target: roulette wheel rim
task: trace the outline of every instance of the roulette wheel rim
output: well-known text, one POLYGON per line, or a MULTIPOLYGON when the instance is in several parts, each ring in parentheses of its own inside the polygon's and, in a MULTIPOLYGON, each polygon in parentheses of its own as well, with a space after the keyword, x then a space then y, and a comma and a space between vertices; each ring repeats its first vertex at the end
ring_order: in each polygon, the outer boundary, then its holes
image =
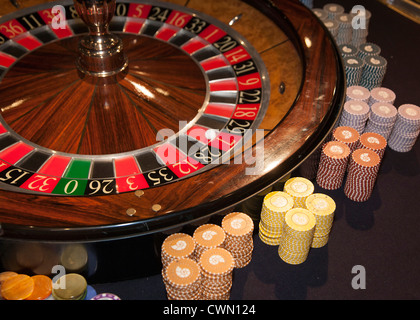
MULTIPOLYGON (((324 33, 321 38, 329 46, 329 50, 333 53, 335 72, 333 79, 334 92, 328 106, 323 111, 322 119, 317 119, 316 128, 311 135, 307 136, 304 142, 299 141, 292 154, 276 157, 273 162, 277 164, 260 176, 251 178, 251 183, 242 185, 232 192, 228 187, 226 192, 189 207, 185 206, 179 210, 170 209, 164 214, 150 215, 145 218, 108 223, 97 223, 91 226, 84 224, 79 225, 39 226, 2 222, 1 230, 4 238, 20 238, 42 240, 74 240, 93 241, 123 238, 150 234, 194 221, 213 214, 223 212, 259 192, 277 181, 297 167, 320 145, 333 126, 341 110, 344 97, 344 90, 345 84, 343 68, 338 52, 331 37, 326 30, 307 9, 300 5, 293 5, 289 11, 278 1, 264 3, 259 9, 269 16, 274 16, 276 20, 281 20, 282 30, 287 33, 301 57, 303 78, 296 100, 290 108, 288 113, 264 139, 264 145, 272 150, 275 146, 275 140, 292 116, 309 101, 305 99, 305 93, 310 85, 304 80, 308 80, 305 74, 311 68, 319 69, 326 66, 313 66, 315 53, 307 50, 313 50, 308 42, 307 28, 296 32, 297 21, 290 17, 290 11, 296 9, 312 23, 317 26, 317 30, 324 33), (284 11, 280 11, 276 6, 281 6, 284 11)), ((214 171, 220 171, 220 165, 213 169, 208 171, 210 177, 214 177, 214 171)), ((193 179, 201 180, 200 177, 188 177, 185 181, 193 179)), ((243 174, 245 166, 234 174, 243 174)), ((160 202, 151 200, 151 204, 160 202)), ((271 150, 268 158, 272 157, 271 150)), ((303 128, 309 131, 313 129, 303 128)), ((27 9, 29 13, 32 9, 27 9)))

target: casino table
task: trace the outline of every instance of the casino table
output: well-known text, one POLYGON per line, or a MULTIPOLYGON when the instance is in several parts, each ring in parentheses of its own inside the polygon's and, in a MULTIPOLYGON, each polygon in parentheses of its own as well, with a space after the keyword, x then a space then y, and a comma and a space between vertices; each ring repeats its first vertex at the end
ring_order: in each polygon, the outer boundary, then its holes
POLYGON ((148 269, 155 264, 147 257, 156 250, 152 244, 157 233, 227 211, 276 182, 300 164, 325 138, 340 114, 345 91, 345 78, 341 61, 331 36, 307 8, 298 3, 243 2, 235 1, 225 3, 192 1, 183 6, 184 1, 160 2, 78 2, 42 3, 37 6, 24 2, 17 11, 9 1, 5 2, 0 23, 2 48, 0 56, 2 77, 1 166, 1 230, 6 252, 27 252, 41 244, 64 245, 76 242, 89 243, 88 256, 94 255, 97 262, 94 273, 100 274, 104 264, 100 247, 104 247, 109 259, 121 260, 108 249, 113 245, 138 248, 142 266, 136 269, 148 269), (122 245, 123 238, 142 242, 122 245), (19 247, 21 241, 30 243, 29 249, 19 247))
MULTIPOLYGON (((110 29, 121 36, 130 65, 124 77, 95 84, 96 78, 76 67, 76 38, 87 30, 75 17, 71 2, 62 2, 68 15, 68 27, 57 31, 46 26, 42 13, 52 7, 43 3, 35 10, 30 7, 39 3, 25 2, 18 11, 8 3, 2 6, 19 24, 6 18, 2 75, 2 117, 3 151, 15 145, 0 157, 7 168, 3 173, 1 223, 3 269, 20 268, 24 271, 47 272, 52 264, 65 264, 71 270, 83 272, 99 292, 114 292, 125 299, 166 299, 157 259, 160 240, 173 230, 187 229, 220 216, 291 174, 298 174, 298 167, 323 141, 333 126, 341 110, 345 90, 342 64, 331 37, 309 10, 295 1, 274 1, 257 9, 258 25, 234 6, 221 9, 216 5, 207 7, 192 1, 185 7, 160 3, 141 19, 145 6, 123 1, 118 3, 110 29), (255 154, 264 143, 264 166, 255 174, 247 174, 246 151, 234 149, 246 140, 255 154), (190 138, 192 133, 199 149, 178 147, 182 137, 190 138), (218 37, 208 51, 201 49, 219 29, 226 35, 221 42, 218 37), (90 118, 83 113, 96 103, 106 106, 90 118), (178 22, 183 26, 180 39, 169 44, 167 35, 179 31, 178 22), (172 9, 172 23, 165 24, 162 33, 156 33, 168 13, 172 9), (168 139, 157 140, 158 129, 169 129, 168 139), (141 119, 136 110, 127 108, 145 102, 141 119), (179 17, 183 15, 199 17, 188 25, 179 17), (200 23, 207 23, 209 33, 199 35, 200 23), (76 251, 80 270, 69 264, 76 251), (151 91, 161 99, 159 104, 147 99, 151 91), (187 157, 173 163, 167 154, 187 157), (55 176, 51 170, 61 166, 68 168, 55 176), (243 134, 249 129, 255 131, 250 138, 243 134), (53 166, 45 166, 47 159, 56 161, 53 166), (144 37, 133 36, 141 30, 145 32, 144 37), (32 109, 34 101, 44 108, 32 109), (219 144, 209 144, 215 138, 219 144), (150 155, 159 155, 160 161, 150 155)), ((332 237, 327 247, 317 250, 300 267, 283 264, 273 248, 255 240, 253 259, 249 266, 236 272, 231 299, 293 299, 418 297, 416 277, 412 280, 405 267, 417 265, 415 231, 418 219, 414 214, 418 201, 415 197, 403 198, 418 180, 418 146, 407 155, 388 151, 373 199, 360 205, 345 199, 341 190, 329 193, 339 204, 332 237), (366 266, 368 290, 356 290, 351 287, 352 266, 366 266), (411 284, 403 288, 389 279, 393 274, 411 284), (401 209, 407 214, 406 219, 395 217, 401 209), (384 260, 392 264, 386 269, 384 260)), ((365 5, 373 12, 370 40, 379 37, 385 55, 391 62, 385 84, 397 90, 399 101, 416 103, 415 82, 405 81, 413 72, 416 60, 403 58, 416 56, 408 34, 415 36, 419 26, 379 4, 370 2, 365 5), (388 19, 395 19, 404 29, 407 38, 400 39, 393 30, 380 37, 388 19), (405 46, 395 52, 391 35, 405 46), (395 60, 400 55, 406 66, 404 74, 395 60)), ((347 8, 355 4, 344 1, 347 8)))
MULTIPOLYGON (((242 300, 249 305, 252 301, 267 300, 416 300, 420 298, 420 278, 416 272, 420 266, 418 229, 420 225, 419 210, 420 202, 418 188, 420 181, 420 145, 418 141, 409 153, 399 153, 387 148, 372 197, 367 202, 356 203, 344 197, 343 188, 333 191, 324 190, 315 184, 315 191, 325 193, 333 197, 337 204, 337 209, 330 240, 326 246, 310 253, 306 262, 298 266, 286 264, 279 258, 276 247, 264 245, 255 234, 253 259, 247 267, 234 271, 234 281, 231 293, 231 300, 242 300), (364 266, 366 273, 366 288, 357 290, 352 288, 352 280, 361 271, 356 266, 364 266)), ((399 14, 391 8, 378 1, 357 1, 346 0, 338 2, 349 11, 355 5, 363 5, 373 13, 367 40, 378 45, 382 48, 382 56, 388 60, 387 73, 382 86, 392 89, 397 95, 396 106, 406 103, 420 104, 418 73, 420 69, 418 55, 420 51, 420 25, 413 21, 399 14)), ((127 299, 166 299, 164 286, 159 275, 145 278, 114 282, 99 283, 94 286, 99 292, 110 291, 127 299)), ((273 314, 287 307, 287 302, 279 305, 275 303, 261 304, 264 314, 273 314)), ((313 6, 319 8, 331 1, 315 0, 313 6)), ((298 170, 293 175, 300 176, 298 170)))
MULTIPOLYGON (((3 90, 2 117, 3 182, 5 211, 19 212, 19 223, 14 215, 3 213, 1 220, 5 235, 24 232, 30 237, 50 237, 41 228, 66 229, 60 236, 74 240, 78 237, 101 238, 105 229, 105 237, 135 234, 190 220, 226 209, 273 183, 299 164, 323 139, 339 114, 343 97, 344 83, 341 62, 328 34, 306 8, 288 9, 301 12, 299 19, 309 19, 308 25, 297 35, 295 26, 267 3, 261 10, 277 13, 276 22, 285 24, 277 28, 268 17, 262 16, 259 32, 253 32, 252 45, 243 36, 245 30, 235 31, 210 16, 197 17, 203 11, 223 11, 229 18, 236 3, 223 8, 197 4, 188 12, 176 5, 160 6, 122 2, 115 7, 115 20, 104 22, 109 30, 121 33, 121 48, 112 47, 116 39, 108 39, 110 46, 102 51, 121 50, 120 54, 109 53, 105 61, 96 61, 92 56, 99 54, 95 44, 76 36, 96 29, 73 17, 78 13, 71 2, 64 3, 66 25, 62 28, 49 27, 54 21, 51 3, 32 9, 21 9, 2 24, 4 48, 2 59, 3 90), (317 43, 326 47, 324 55, 315 54, 317 43), (248 164, 255 153, 255 169, 248 164), (174 190, 186 195, 174 197, 174 190), (285 129, 279 134, 272 134, 281 127, 285 129), (31 206, 31 211, 25 209, 23 203, 31 206), (264 34, 267 28, 274 31, 264 34), (321 41, 312 38, 322 37, 321 41)), ((247 29, 250 25, 239 14, 233 16, 234 27, 247 29)))

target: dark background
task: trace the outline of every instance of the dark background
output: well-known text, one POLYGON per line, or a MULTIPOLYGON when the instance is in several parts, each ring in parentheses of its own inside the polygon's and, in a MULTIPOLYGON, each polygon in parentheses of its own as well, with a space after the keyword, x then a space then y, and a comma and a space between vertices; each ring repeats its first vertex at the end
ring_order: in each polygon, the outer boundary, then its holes
MULTIPOLYGON (((328 193, 336 202, 337 208, 329 242, 325 247, 311 250, 307 260, 301 265, 290 265, 282 261, 277 254, 277 246, 268 246, 261 242, 256 233, 254 237, 254 251, 251 263, 244 268, 234 270, 234 278, 231 294, 231 300, 325 300, 420 299, 420 290, 420 144, 419 140, 411 152, 399 153, 387 148, 372 197, 365 203, 356 203, 346 198, 342 188, 334 191, 323 190, 315 184, 315 192, 328 193), (357 275, 352 273, 352 267, 362 265, 366 273, 366 288, 357 290, 352 288, 352 279, 357 275)), ((387 59, 388 65, 383 85, 396 93, 396 107, 406 103, 420 105, 420 25, 397 13, 378 1, 370 0, 346 0, 335 1, 345 7, 346 12, 350 11, 354 5, 362 5, 372 13, 367 41, 379 45, 382 50, 381 55, 387 59)), ((109 292, 114 293, 124 300, 166 300, 165 290, 160 274, 148 277, 116 282, 91 284, 98 293, 109 292)), ((321 9, 324 4, 334 1, 315 1, 313 6, 321 9)))

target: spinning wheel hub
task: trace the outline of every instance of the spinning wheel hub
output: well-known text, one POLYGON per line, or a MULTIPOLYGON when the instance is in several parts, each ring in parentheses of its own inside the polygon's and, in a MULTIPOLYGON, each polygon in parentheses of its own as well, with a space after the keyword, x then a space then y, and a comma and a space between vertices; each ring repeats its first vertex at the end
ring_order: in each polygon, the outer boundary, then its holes
POLYGON ((107 77, 116 75, 126 70, 128 66, 128 60, 123 51, 123 47, 122 40, 116 35, 109 33, 108 27, 111 20, 114 15, 116 2, 115 0, 75 0, 74 5, 80 17, 88 27, 89 31, 89 35, 83 37, 79 44, 79 56, 77 60, 77 68, 84 74, 97 77, 107 77))

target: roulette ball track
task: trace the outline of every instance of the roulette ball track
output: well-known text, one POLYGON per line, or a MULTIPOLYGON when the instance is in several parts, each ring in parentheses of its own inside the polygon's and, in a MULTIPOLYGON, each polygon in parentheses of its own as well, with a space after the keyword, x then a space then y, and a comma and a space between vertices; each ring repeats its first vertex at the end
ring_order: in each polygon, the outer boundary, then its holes
POLYGON ((345 89, 345 78, 339 54, 331 36, 310 10, 297 1, 153 1, 99 1, 91 8, 93 1, 23 2, 18 9, 7 1, 1 0, 0 23, 0 228, 1 264, 4 269, 38 269, 36 273, 47 273, 52 265, 69 263, 72 254, 91 268, 90 275, 101 274, 108 277, 106 260, 129 262, 136 274, 154 269, 156 250, 155 239, 159 233, 231 210, 237 205, 275 183, 300 165, 322 142, 334 125, 342 107, 345 89), (34 253, 51 257, 49 265, 34 253))

